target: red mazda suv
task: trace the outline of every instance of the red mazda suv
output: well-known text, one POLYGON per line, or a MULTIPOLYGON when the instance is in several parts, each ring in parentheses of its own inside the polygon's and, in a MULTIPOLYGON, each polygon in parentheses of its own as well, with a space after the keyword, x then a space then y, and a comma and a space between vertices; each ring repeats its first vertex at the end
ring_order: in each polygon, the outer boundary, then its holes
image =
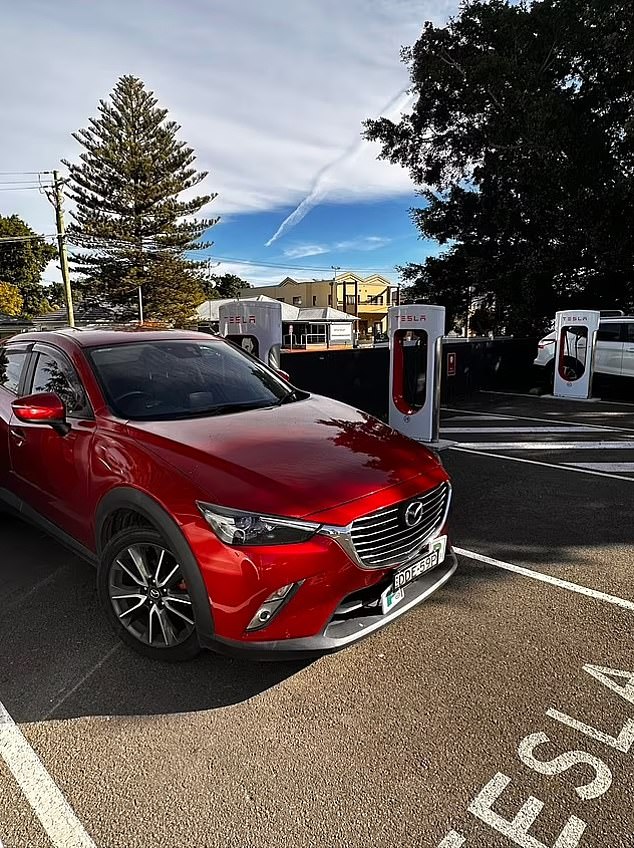
POLYGON ((335 651, 378 629, 421 602, 448 580, 457 567, 445 530, 452 488, 438 456, 372 417, 339 402, 298 390, 279 374, 221 338, 187 331, 66 331, 20 334, 0 346, 0 500, 96 565, 98 592, 105 614, 122 640, 146 656, 173 661, 191 658, 203 647, 229 652, 239 650, 255 657, 288 657, 335 651))

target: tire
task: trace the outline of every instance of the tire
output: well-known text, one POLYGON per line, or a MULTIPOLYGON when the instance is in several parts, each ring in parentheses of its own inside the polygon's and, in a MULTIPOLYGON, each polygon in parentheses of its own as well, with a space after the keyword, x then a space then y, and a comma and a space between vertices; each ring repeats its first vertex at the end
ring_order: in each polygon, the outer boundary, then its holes
POLYGON ((143 656, 166 662, 178 662, 194 659, 201 651, 191 599, 179 564, 160 533, 152 528, 127 529, 115 535, 105 546, 98 565, 97 586, 99 599, 107 619, 117 636, 127 645, 143 656))

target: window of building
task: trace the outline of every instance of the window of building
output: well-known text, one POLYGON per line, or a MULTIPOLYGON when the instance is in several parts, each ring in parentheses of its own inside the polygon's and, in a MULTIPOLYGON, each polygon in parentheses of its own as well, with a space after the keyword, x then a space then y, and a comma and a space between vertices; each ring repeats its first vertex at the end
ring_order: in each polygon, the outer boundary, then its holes
POLYGON ((277 300, 278 302, 285 303, 285 298, 277 298, 277 300))
POLYGON ((17 394, 19 384, 21 375, 26 359, 26 351, 11 350, 4 348, 0 348, 0 386, 13 394, 17 394))
POLYGON ((62 359, 47 353, 39 353, 37 361, 31 390, 32 394, 52 392, 58 395, 64 402, 67 414, 71 417, 89 417, 92 413, 82 385, 73 368, 62 359))
POLYGON ((313 295, 312 300, 312 305, 315 306, 317 305, 317 296, 315 295, 313 295))
POLYGON ((328 296, 328 306, 332 306, 332 296, 330 293, 328 296))
POLYGON ((346 304, 350 305, 354 305, 355 303, 355 298, 354 294, 351 295, 347 294, 346 297, 346 304))
POLYGON ((295 296, 297 297, 293 297, 292 301, 294 306, 299 306, 302 304, 302 300, 301 296, 295 296))

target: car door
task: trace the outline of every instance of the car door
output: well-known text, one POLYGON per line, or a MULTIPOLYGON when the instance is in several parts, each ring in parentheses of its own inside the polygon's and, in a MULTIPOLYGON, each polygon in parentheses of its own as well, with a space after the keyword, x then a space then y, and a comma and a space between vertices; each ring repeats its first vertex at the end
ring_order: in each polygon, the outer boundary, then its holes
POLYGON ((41 516, 87 547, 91 544, 91 517, 88 513, 88 480, 89 454, 95 430, 95 420, 86 392, 74 367, 64 353, 47 345, 37 344, 33 349, 32 359, 24 383, 24 394, 54 392, 64 401, 69 429, 65 435, 47 425, 23 423, 12 415, 9 430, 10 476, 11 486, 24 501, 41 516))
POLYGON ((9 431, 12 414, 12 409, 11 405, 18 395, 25 375, 31 345, 14 343, 0 346, 0 490, 6 498, 10 491, 9 485, 10 481, 9 431))
POLYGON ((634 378, 634 321, 624 323, 625 332, 622 365, 622 375, 627 377, 634 378))
POLYGON ((613 375, 621 375, 624 344, 623 340, 624 324, 620 322, 600 322, 596 344, 594 368, 595 372, 613 375))

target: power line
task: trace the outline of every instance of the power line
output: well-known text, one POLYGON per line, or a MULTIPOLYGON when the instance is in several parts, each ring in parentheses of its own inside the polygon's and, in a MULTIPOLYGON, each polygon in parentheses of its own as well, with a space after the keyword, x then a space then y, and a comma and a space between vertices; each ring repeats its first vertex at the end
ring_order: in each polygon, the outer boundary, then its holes
POLYGON ((28 190, 33 190, 40 191, 42 188, 51 187, 53 183, 43 183, 30 186, 26 186, 0 187, 0 192, 12 192, 28 190))
POLYGON ((44 174, 52 174, 53 172, 49 170, 42 170, 38 171, 0 171, 0 175, 24 175, 28 176, 30 175, 34 175, 38 176, 44 174))
POLYGON ((8 180, 0 179, 0 184, 9 186, 10 185, 37 185, 41 184, 41 180, 30 179, 26 180, 8 180))
MULTIPOLYGON (((261 267, 274 268, 285 270, 291 270, 329 272, 332 270, 332 266, 303 266, 262 261, 239 258, 214 255, 213 258, 221 262, 231 262, 261 267)), ((366 272, 385 273, 394 271, 396 266, 386 268, 359 268, 359 270, 366 272)))
POLYGON ((56 238, 58 234, 42 235, 34 234, 36 235, 24 236, 14 236, 0 237, 0 243, 25 242, 39 240, 44 240, 54 238, 56 238))

